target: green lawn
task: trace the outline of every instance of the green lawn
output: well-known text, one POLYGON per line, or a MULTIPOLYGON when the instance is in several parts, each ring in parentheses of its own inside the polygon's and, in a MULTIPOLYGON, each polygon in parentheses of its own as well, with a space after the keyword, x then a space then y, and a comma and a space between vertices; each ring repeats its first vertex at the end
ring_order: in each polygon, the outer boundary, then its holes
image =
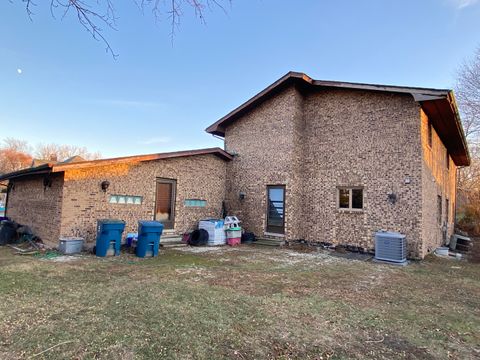
POLYGON ((445 260, 432 257, 403 268, 369 262, 348 260, 323 253, 304 253, 291 250, 245 247, 196 253, 167 249, 158 258, 141 260, 129 255, 104 259, 88 255, 74 261, 62 262, 12 254, 12 249, 2 247, 0 253, 0 359, 27 358, 55 346, 34 359, 135 359, 139 358, 202 359, 344 359, 348 358, 471 359, 480 358, 480 265, 463 261, 445 260))

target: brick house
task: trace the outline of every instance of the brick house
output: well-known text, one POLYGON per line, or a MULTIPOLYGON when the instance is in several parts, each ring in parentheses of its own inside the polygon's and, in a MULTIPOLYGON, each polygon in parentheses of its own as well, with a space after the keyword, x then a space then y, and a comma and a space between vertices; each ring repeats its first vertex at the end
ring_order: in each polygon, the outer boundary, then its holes
POLYGON ((452 91, 444 90, 335 82, 314 80, 302 73, 291 72, 286 75, 206 129, 210 133, 225 139, 225 150, 212 149, 67 164, 47 165, 0 177, 11 182, 8 200, 8 215, 19 222, 30 224, 42 237, 55 240, 58 236, 80 235, 93 242, 96 218, 115 217, 127 220, 128 229, 135 229, 137 219, 158 219, 178 233, 191 229, 202 217, 221 216, 223 208, 242 219, 244 228, 259 236, 282 240, 305 240, 347 244, 373 248, 373 233, 382 229, 406 234, 411 258, 422 258, 430 251, 443 243, 452 232, 455 213, 457 166, 469 166, 470 160, 465 138, 452 91), (111 184, 104 192, 100 187, 100 183, 106 181, 111 184))
POLYGON ((60 236, 80 236, 86 238, 87 244, 94 245, 97 219, 112 218, 126 220, 126 232, 136 232, 138 220, 147 220, 156 219, 162 221, 167 231, 175 230, 180 233, 194 229, 198 220, 204 218, 221 217, 223 213, 222 207, 225 196, 226 162, 232 159, 231 155, 219 148, 197 150, 68 163, 51 163, 5 175, 10 181, 7 202, 7 216, 20 223, 29 225, 36 234, 47 244, 56 246, 60 236))
POLYGON ((312 80, 305 74, 291 72, 206 129, 209 133, 225 138, 225 151, 235 155, 233 160, 227 164, 227 210, 240 216, 249 229, 257 234, 279 238, 351 244, 368 248, 373 248, 373 234, 381 229, 407 234, 410 257, 422 258, 430 251, 443 243, 445 238, 452 233, 454 223, 457 166, 469 166, 470 160, 465 138, 452 91, 312 80))

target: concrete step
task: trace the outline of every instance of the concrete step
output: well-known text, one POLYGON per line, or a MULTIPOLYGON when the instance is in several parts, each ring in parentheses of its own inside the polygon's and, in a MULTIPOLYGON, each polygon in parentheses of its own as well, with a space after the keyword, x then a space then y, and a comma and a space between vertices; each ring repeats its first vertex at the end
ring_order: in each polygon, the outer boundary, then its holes
POLYGON ((186 244, 182 242, 182 237, 174 234, 169 234, 166 236, 162 235, 160 240, 160 244, 161 244, 163 248, 171 248, 182 247, 186 246, 186 244))
POLYGON ((162 235, 160 239, 160 242, 163 243, 181 243, 182 241, 182 237, 180 236, 168 236, 166 237, 162 235))
POLYGON ((161 241, 162 248, 178 248, 188 246, 184 243, 162 243, 161 241))
POLYGON ((282 238, 276 238, 278 239, 272 238, 257 238, 257 241, 253 242, 254 245, 266 246, 279 247, 285 245, 285 240, 282 238))

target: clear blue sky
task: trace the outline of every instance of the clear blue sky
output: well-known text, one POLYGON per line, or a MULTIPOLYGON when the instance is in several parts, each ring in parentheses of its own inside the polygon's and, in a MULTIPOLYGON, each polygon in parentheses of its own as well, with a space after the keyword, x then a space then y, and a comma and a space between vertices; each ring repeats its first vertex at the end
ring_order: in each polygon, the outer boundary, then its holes
POLYGON ((205 128, 290 70, 301 71, 319 79, 445 88, 453 86, 456 68, 480 43, 480 0, 317 0, 233 0, 226 16, 221 10, 206 13, 207 25, 202 25, 190 12, 186 12, 172 46, 169 36, 170 28, 167 19, 156 26, 150 15, 142 15, 131 0, 117 1, 118 31, 106 31, 105 35, 119 57, 115 60, 105 52, 103 44, 92 39, 73 18, 53 20, 47 7, 37 6, 31 23, 19 0, 0 2, 0 139, 7 137, 22 138, 34 144, 40 142, 56 142, 88 147, 92 151, 99 151, 106 157, 215 146, 222 146, 222 142, 203 132, 205 128))

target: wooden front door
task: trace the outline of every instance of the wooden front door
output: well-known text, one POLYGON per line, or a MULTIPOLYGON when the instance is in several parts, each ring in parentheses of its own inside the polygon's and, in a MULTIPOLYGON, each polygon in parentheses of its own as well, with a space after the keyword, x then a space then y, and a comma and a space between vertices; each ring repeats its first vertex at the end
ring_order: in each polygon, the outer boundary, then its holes
POLYGON ((170 179, 157 179, 156 188, 155 215, 155 220, 160 222, 164 225, 164 229, 174 229, 175 216, 176 180, 170 179))
POLYGON ((284 234, 285 222, 285 185, 273 185, 271 186, 267 186, 267 224, 266 231, 270 233, 280 234, 284 234))

